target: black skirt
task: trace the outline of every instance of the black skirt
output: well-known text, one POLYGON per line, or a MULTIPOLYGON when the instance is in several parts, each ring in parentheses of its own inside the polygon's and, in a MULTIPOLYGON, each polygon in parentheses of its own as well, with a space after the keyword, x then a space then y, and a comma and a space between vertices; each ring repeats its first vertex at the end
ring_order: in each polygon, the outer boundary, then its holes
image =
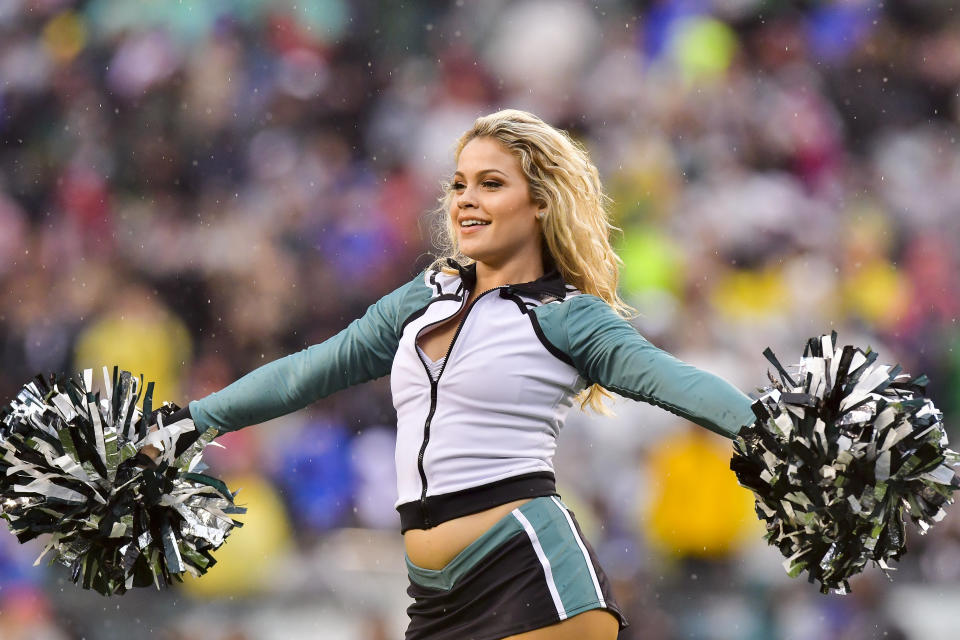
POLYGON ((585 611, 599 608, 611 611, 623 629, 627 622, 612 596, 609 580, 600 568, 593 550, 584 538, 573 515, 555 495, 530 500, 503 518, 460 553, 443 570, 428 570, 407 562, 410 585, 407 592, 414 600, 407 611, 410 618, 405 640, 493 640, 554 624, 585 611))

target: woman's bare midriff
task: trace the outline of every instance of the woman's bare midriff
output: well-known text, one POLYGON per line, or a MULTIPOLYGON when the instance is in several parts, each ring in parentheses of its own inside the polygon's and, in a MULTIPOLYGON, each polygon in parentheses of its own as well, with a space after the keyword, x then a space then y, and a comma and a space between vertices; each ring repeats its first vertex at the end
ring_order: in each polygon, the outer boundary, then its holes
POLYGON ((413 564, 426 569, 437 570, 444 568, 457 554, 478 538, 498 521, 514 509, 531 499, 527 498, 503 504, 483 511, 447 521, 429 529, 412 529, 404 532, 405 552, 413 564))

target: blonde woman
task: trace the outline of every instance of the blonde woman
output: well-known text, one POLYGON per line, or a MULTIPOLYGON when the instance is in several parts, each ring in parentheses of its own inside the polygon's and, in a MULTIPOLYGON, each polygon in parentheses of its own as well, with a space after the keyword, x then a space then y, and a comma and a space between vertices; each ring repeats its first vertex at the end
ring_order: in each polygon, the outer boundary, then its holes
POLYGON ((618 259, 609 242, 610 223, 598 172, 582 146, 527 111, 505 110, 479 118, 455 145, 455 169, 442 198, 444 255, 420 275, 372 305, 364 315, 330 340, 258 368, 219 392, 190 403, 177 418, 191 417, 199 432, 211 427, 223 432, 264 421, 295 410, 340 389, 388 374, 399 422, 396 455, 400 514, 410 580, 407 639, 612 640, 626 623, 605 576, 574 518, 556 493, 552 457, 565 416, 576 400, 600 411, 607 391, 655 404, 728 437, 753 419, 749 398, 718 377, 681 362, 650 344, 623 318, 627 308, 617 295, 618 259))

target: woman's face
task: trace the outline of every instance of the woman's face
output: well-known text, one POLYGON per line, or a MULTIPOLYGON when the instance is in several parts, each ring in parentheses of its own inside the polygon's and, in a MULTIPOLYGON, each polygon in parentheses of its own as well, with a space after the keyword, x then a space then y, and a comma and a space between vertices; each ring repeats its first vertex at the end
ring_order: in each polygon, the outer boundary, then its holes
POLYGON ((462 149, 451 185, 454 194, 449 213, 458 238, 461 252, 468 257, 492 267, 501 267, 514 260, 534 260, 540 265, 541 247, 540 227, 536 215, 540 207, 531 200, 528 182, 521 169, 519 160, 499 142, 491 138, 479 137, 471 140, 462 149))

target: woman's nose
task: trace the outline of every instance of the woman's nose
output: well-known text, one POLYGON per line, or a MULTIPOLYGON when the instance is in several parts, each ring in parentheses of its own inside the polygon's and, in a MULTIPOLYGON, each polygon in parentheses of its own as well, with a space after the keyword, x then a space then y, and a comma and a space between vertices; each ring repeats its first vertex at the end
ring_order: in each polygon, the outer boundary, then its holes
POLYGON ((457 204, 459 208, 476 207, 476 200, 474 196, 474 191, 469 187, 465 187, 461 193, 457 196, 457 204))

